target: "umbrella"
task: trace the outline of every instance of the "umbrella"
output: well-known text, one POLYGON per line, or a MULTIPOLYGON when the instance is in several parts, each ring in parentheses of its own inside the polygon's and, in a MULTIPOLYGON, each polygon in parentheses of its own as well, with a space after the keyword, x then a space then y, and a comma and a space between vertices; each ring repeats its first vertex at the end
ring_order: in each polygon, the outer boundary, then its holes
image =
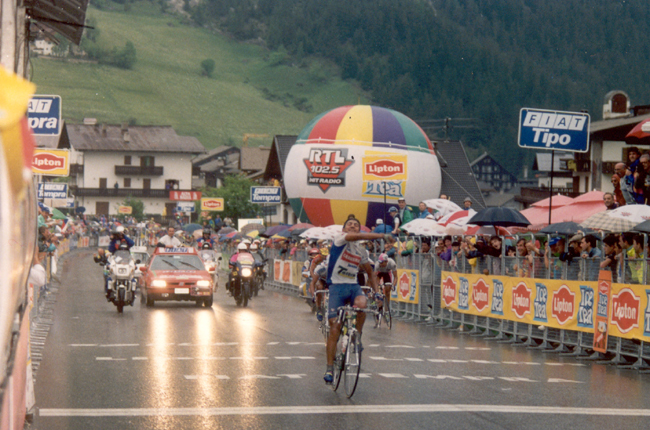
POLYGON ((284 230, 288 230, 288 228, 292 226, 290 225, 284 225, 280 224, 282 225, 273 226, 266 229, 261 235, 267 237, 271 237, 275 235, 275 234, 284 230))
POLYGON ((510 226, 516 226, 525 227, 531 224, 526 217, 516 210, 504 207, 490 207, 488 208, 482 209, 473 216, 468 222, 470 224, 480 225, 481 226, 486 225, 507 227, 510 226))
POLYGON ((650 220, 650 206, 635 204, 637 205, 627 205, 605 212, 611 217, 619 218, 631 221, 637 224, 641 223, 645 221, 650 220))
POLYGON ((391 233, 393 229, 392 230, 391 226, 384 224, 380 224, 374 228, 372 232, 375 233, 380 233, 384 234, 387 233, 391 233))
POLYGON ((59 210, 55 208, 51 208, 50 211, 51 209, 52 218, 56 220, 62 220, 66 219, 66 215, 65 215, 59 210))
POLYGON ((438 212, 440 216, 444 216, 450 213, 456 212, 462 209, 455 203, 449 200, 443 199, 429 199, 422 202, 428 207, 433 209, 438 212))
POLYGON ((603 230, 613 232, 625 232, 630 231, 639 223, 636 223, 626 219, 610 216, 607 212, 601 212, 593 215, 579 225, 597 230, 603 230))
POLYGON ((400 227, 402 229, 408 232, 416 235, 429 236, 439 236, 447 234, 445 228, 439 224, 435 220, 427 219, 422 219, 418 218, 411 221, 407 223, 400 227))
POLYGON ((221 228, 218 232, 220 235, 227 234, 231 233, 232 232, 237 230, 231 227, 223 227, 225 228, 221 228))
MULTIPOLYGON (((285 225, 285 229, 281 231, 276 232, 272 237, 275 238, 287 238, 291 237, 291 233, 285 225)), ((266 233, 268 234, 268 229, 266 233)))
POLYGON ((299 229, 308 229, 314 227, 314 225, 307 223, 299 223, 289 227, 289 231, 293 231, 299 229))
POLYGON ((650 145, 650 120, 647 119, 637 124, 626 136, 625 140, 627 144, 634 145, 650 145))
POLYGON ((301 234, 310 229, 308 228, 300 228, 298 229, 288 229, 290 232, 292 236, 301 236, 301 234))
MULTIPOLYGON (((552 197, 552 208, 562 207, 570 204, 574 202, 572 198, 558 194, 552 197)), ((531 205, 532 207, 543 208, 547 209, 551 206, 550 202, 551 198, 546 198, 531 205)), ((602 197, 601 200, 602 202, 602 197)))
POLYGON ((311 239, 324 239, 326 238, 322 227, 312 227, 300 233, 300 237, 311 239))
POLYGON ((225 235, 226 238, 231 239, 238 239, 242 237, 240 232, 236 231, 234 231, 225 235))
POLYGON ((504 236, 510 236, 513 234, 509 230, 504 227, 499 227, 475 226, 470 225, 463 234, 471 236, 476 235, 491 235, 495 234, 495 229, 497 235, 504 236))
POLYGON ((261 232, 265 231, 265 227, 260 223, 251 223, 244 225, 239 231, 243 234, 247 234, 252 231, 256 231, 261 232))
POLYGON ((477 212, 472 209, 467 210, 459 210, 455 212, 446 215, 438 220, 438 223, 443 226, 446 226, 452 222, 457 225, 462 226, 466 225, 467 223, 477 212))
POLYGON ((571 221, 565 222, 555 223, 543 228, 538 232, 541 233, 555 235, 564 235, 568 236, 577 234, 579 232, 586 234, 594 233, 594 231, 588 228, 582 227, 576 223, 571 221))
POLYGON ((255 238, 259 235, 259 231, 258 230, 254 230, 247 233, 246 232, 246 236, 247 236, 251 238, 255 238))
POLYGON ((192 234, 195 239, 198 239, 202 237, 202 230, 195 230, 192 234))
POLYGON ((203 227, 203 226, 200 225, 195 223, 190 223, 192 224, 188 224, 182 227, 182 230, 189 233, 193 233, 195 231, 201 229, 202 231, 203 227))
POLYGON ((573 199, 573 203, 594 203, 592 202, 602 203, 605 192, 596 190, 593 190, 573 199))
POLYGON ((650 220, 646 221, 645 221, 637 225, 633 228, 633 231, 638 232, 646 233, 650 233, 650 220))

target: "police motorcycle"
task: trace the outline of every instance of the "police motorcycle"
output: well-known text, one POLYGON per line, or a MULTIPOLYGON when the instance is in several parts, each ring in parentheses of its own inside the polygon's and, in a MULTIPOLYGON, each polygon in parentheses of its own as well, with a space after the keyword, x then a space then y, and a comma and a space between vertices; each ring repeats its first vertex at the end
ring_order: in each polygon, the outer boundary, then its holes
POLYGON ((125 305, 133 305, 134 301, 137 283, 136 273, 136 262, 128 248, 127 244, 123 243, 108 259, 109 274, 108 279, 108 300, 112 302, 117 308, 118 313, 122 313, 125 305))
POLYGON ((223 257, 218 253, 214 251, 209 243, 203 243, 199 252, 199 255, 204 264, 206 269, 212 278, 213 284, 216 292, 218 286, 218 278, 219 266, 223 257))
POLYGON ((255 261, 253 256, 247 252, 247 246, 243 243, 238 245, 238 249, 239 253, 233 256, 230 261, 231 271, 229 275, 229 280, 227 285, 229 291, 236 301, 237 306, 241 306, 246 307, 252 296, 254 279, 254 267, 255 261))
POLYGON ((266 268, 267 259, 263 258, 259 252, 256 244, 252 244, 250 248, 250 252, 253 256, 255 261, 254 265, 253 286, 253 296, 257 296, 260 290, 264 290, 264 283, 266 279, 267 275, 266 268))

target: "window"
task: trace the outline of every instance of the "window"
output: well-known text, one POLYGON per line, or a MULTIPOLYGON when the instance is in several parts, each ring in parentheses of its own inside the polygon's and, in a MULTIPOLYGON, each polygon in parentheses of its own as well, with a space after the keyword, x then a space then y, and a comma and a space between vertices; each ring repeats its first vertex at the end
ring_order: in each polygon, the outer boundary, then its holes
POLYGON ((143 178, 143 189, 150 189, 151 187, 151 179, 147 178, 143 178))
POLYGON ((179 188, 179 181, 177 180, 166 180, 165 183, 165 189, 168 190, 178 190, 179 188))
POLYGON ((155 165, 154 161, 155 161, 153 156, 143 156, 141 157, 140 158, 140 166, 143 167, 152 167, 155 165))
POLYGON ((131 165, 131 156, 129 155, 125 155, 124 158, 124 165, 131 165))
POLYGON ((131 186, 131 178, 124 178, 124 187, 126 188, 130 188, 131 186))
POLYGON ((104 188, 104 190, 107 186, 107 178, 99 178, 99 188, 104 188))

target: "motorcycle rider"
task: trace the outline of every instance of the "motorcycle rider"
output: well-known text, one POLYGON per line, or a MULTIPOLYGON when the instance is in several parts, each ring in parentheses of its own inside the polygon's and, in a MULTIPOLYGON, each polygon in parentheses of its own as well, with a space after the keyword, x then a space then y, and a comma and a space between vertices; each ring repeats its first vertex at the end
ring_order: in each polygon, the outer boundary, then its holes
POLYGON ((211 229, 207 228, 205 228, 202 233, 202 237, 198 239, 197 240, 197 246, 198 244, 201 249, 204 249, 202 245, 206 243, 210 244, 210 249, 214 249, 215 242, 214 241, 211 237, 211 229))
MULTIPOLYGON (((237 245, 237 253, 233 254, 230 259, 229 262, 229 268, 232 272, 232 270, 236 265, 238 257, 241 254, 249 254, 247 245, 246 244, 242 242, 237 245)), ((231 290, 230 280, 229 280, 226 285, 227 290, 232 294, 232 288, 231 290)))
MULTIPOLYGON (((250 246, 249 252, 252 254, 255 260, 255 268, 263 273, 263 276, 265 279, 264 268, 266 261, 263 255, 259 252, 259 248, 257 243, 253 242, 250 246)), ((259 287, 260 290, 264 290, 264 283, 263 281, 259 287)))
POLYGON ((134 241, 127 236, 126 236, 124 226, 119 226, 113 230, 110 245, 109 243, 108 252, 113 253, 120 248, 121 243, 126 243, 128 250, 134 245, 134 241))

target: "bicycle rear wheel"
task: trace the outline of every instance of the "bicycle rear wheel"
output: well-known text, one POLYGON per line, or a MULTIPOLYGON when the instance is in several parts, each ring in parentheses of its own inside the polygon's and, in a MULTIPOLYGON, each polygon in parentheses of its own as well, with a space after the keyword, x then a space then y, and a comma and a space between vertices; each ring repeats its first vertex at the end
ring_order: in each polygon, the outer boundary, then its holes
POLYGON ((359 332, 353 331, 350 335, 346 352, 345 373, 345 380, 344 382, 346 395, 349 399, 354 394, 358 381, 360 371, 361 359, 360 343, 359 332))
POLYGON ((384 320, 386 321, 386 324, 389 329, 389 331, 392 327, 392 317, 391 312, 389 307, 386 307, 386 308, 383 313, 384 320))
POLYGON ((337 347, 335 359, 334 364, 334 375, 333 373, 334 379, 332 384, 332 388, 335 392, 338 389, 343 371, 343 367, 345 363, 345 355, 342 351, 342 342, 340 338, 337 343, 337 347))

